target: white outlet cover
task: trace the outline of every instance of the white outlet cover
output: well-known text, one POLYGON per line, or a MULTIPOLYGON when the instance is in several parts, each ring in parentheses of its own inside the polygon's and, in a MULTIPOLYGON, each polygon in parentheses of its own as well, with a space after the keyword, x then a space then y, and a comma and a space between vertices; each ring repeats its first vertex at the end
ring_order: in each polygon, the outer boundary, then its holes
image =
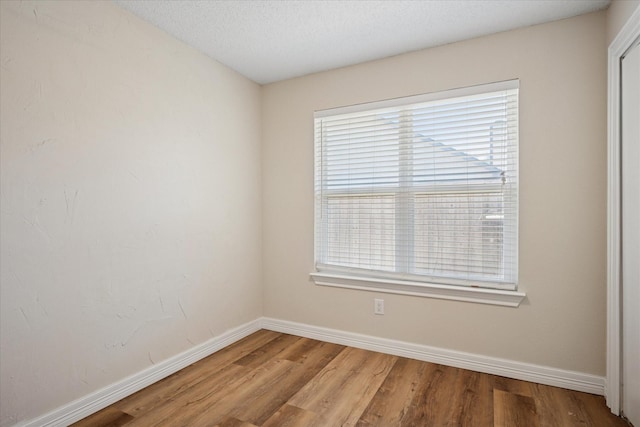
POLYGON ((382 299, 374 299, 374 314, 378 314, 383 315, 384 313, 384 300, 382 299))

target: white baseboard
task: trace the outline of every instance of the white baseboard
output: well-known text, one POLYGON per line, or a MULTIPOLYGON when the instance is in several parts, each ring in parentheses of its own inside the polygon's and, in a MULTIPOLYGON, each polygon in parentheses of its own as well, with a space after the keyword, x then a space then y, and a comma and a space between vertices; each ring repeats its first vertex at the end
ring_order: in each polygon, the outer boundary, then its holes
POLYGON ((261 329, 261 322, 259 318, 226 332, 171 358, 150 367, 140 372, 54 410, 37 418, 17 425, 25 427, 48 427, 67 426, 88 416, 154 383, 190 365, 235 342, 261 329))
POLYGON ((140 372, 34 419, 17 424, 22 427, 50 427, 67 426, 88 416, 176 372, 261 329, 265 329, 394 355, 522 380, 600 395, 604 394, 604 377, 497 358, 450 350, 315 326, 263 317, 230 330, 182 353, 148 368, 140 372))
POLYGON ((261 318, 261 328, 270 330, 358 348, 450 366, 516 379, 600 395, 604 395, 604 377, 578 372, 565 370, 492 357, 468 353, 365 335, 269 318, 261 318))

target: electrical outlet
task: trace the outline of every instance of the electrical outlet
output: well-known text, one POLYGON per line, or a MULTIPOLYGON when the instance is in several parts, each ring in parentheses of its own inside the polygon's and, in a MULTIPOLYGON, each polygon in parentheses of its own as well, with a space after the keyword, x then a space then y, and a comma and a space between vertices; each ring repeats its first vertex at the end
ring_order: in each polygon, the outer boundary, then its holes
POLYGON ((380 315, 384 315, 384 300, 382 299, 374 299, 374 314, 380 315))

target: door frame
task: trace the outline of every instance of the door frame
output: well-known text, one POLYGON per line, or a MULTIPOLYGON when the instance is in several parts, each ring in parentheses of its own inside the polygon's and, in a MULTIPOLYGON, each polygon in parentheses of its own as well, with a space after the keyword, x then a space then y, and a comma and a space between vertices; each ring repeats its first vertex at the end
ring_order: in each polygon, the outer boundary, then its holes
POLYGON ((621 184, 620 180, 621 166, 620 157, 621 137, 620 84, 621 60, 624 54, 640 35, 640 7, 638 7, 631 16, 608 48, 608 178, 607 211, 607 356, 605 390, 606 403, 614 414, 619 415, 621 407, 621 336, 622 332, 621 315, 621 255, 620 251, 621 237, 621 184))

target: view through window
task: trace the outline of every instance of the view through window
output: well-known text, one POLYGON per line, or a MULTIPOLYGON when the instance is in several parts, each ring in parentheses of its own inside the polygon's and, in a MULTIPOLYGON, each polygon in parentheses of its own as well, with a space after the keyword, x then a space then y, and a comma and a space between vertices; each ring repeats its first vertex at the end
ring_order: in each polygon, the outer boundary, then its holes
POLYGON ((340 271, 352 274, 397 278, 423 282, 515 289, 517 273, 518 82, 510 81, 445 92, 319 112, 315 119, 315 221, 316 268, 321 271, 340 271))

